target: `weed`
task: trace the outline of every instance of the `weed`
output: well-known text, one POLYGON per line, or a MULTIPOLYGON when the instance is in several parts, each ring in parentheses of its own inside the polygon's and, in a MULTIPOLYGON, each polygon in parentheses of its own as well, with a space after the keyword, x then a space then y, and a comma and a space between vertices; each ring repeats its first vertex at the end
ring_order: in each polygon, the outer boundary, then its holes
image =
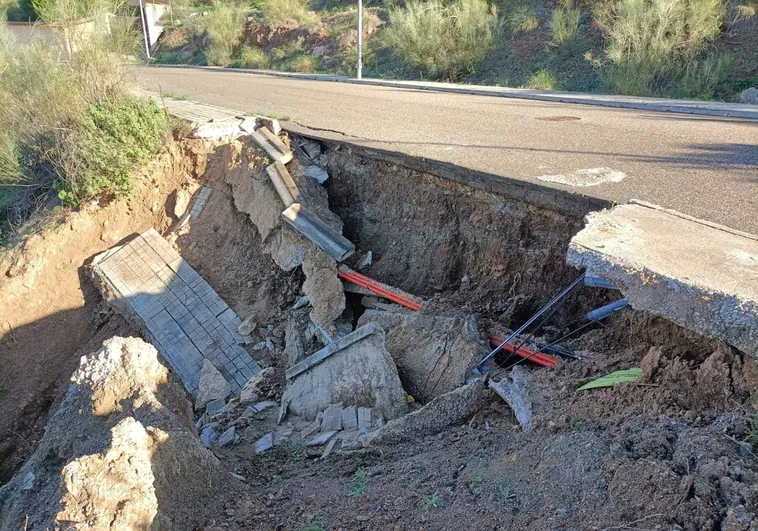
POLYGON ((524 88, 536 90, 557 90, 559 87, 559 82, 552 72, 546 69, 540 69, 530 75, 525 84, 524 88))
POLYGON ((515 499, 516 495, 514 491, 508 487, 505 483, 499 483, 497 487, 498 489, 498 495, 501 502, 511 501, 515 499))
POLYGON ((350 489, 348 495, 351 497, 357 497, 361 496, 367 487, 368 481, 368 473, 364 468, 360 468, 355 472, 353 480, 353 484, 350 489))
POLYGON ((269 478, 268 485, 270 488, 274 487, 280 483, 281 483, 283 479, 282 476, 278 475, 274 475, 269 478))
POLYGON ((166 92, 162 94, 165 97, 172 98, 176 100, 183 101, 189 100, 188 99, 187 95, 172 93, 174 92, 166 92))
POLYGON ((552 44, 558 46, 572 40, 576 37, 579 27, 581 19, 581 11, 574 7, 573 0, 561 0, 561 5, 553 10, 549 24, 552 44))
POLYGON ((508 15, 506 20, 508 27, 514 37, 515 36, 520 33, 526 33, 534 30, 538 28, 540 21, 538 17, 536 8, 530 4, 525 4, 517 7, 508 15))
POLYGON ((0 393, 10 393, 11 391, 12 390, 8 387, 4 385, 0 385, 0 393))
POLYGON ((472 474, 469 478, 468 486, 469 490, 472 494, 477 494, 480 490, 481 485, 483 482, 483 477, 478 474, 472 474))
POLYGON ((268 69, 270 66, 270 59, 264 50, 257 48, 245 45, 240 52, 239 58, 235 63, 236 66, 243 67, 261 69, 268 69))
POLYGON ((319 24, 320 16, 309 8, 309 0, 264 0, 262 4, 262 9, 264 17, 269 24, 274 26, 286 23, 294 23, 298 26, 312 28, 319 24))
POLYGON ((501 27, 496 7, 488 4, 486 0, 455 0, 448 5, 440 0, 431 0, 424 2, 417 0, 409 0, 404 8, 395 8, 389 12, 390 25, 384 32, 384 40, 395 55, 428 77, 455 80, 471 74, 490 49, 501 27))
POLYGON ((426 510, 439 508, 444 506, 444 501, 438 491, 435 491, 432 495, 428 497, 423 501, 422 508, 426 510))
POLYGON ((213 9, 208 12, 206 27, 211 44, 206 56, 209 64, 227 66, 233 62, 232 56, 238 46, 243 35, 246 21, 247 9, 244 5, 231 2, 223 2, 219 0, 214 0, 213 9))
POLYGON ((279 119, 283 121, 291 121, 293 120, 293 116, 289 114, 288 114, 281 116, 279 119))
POLYGON ((754 446, 758 446, 758 413, 754 413, 749 417, 748 422, 748 431, 746 436, 745 441, 753 445, 754 446))
POLYGON ((314 516, 308 517, 304 525, 298 527, 303 531, 325 531, 327 527, 328 520, 326 516, 321 515, 319 516, 314 516))

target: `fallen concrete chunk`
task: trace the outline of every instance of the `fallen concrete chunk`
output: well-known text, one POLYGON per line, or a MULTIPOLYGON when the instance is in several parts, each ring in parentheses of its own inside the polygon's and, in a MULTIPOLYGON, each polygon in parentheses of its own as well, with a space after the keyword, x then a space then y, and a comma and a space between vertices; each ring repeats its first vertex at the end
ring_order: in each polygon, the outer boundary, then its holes
POLYGON ((289 162, 293 159, 293 154, 284 144, 281 140, 265 127, 263 128, 259 128, 251 133, 251 135, 257 144, 266 151, 270 158, 275 161, 279 161, 285 164, 289 162))
POLYGON ((217 399, 225 400, 231 393, 231 385, 215 367, 209 360, 204 360, 195 404, 196 409, 201 409, 210 402, 217 399))
POLYGON ((25 491, 29 491, 33 490, 35 485, 36 475, 30 471, 23 477, 21 484, 21 489, 25 491))
POLYGON ((264 401, 256 403, 250 406, 254 413, 259 413, 266 410, 277 406, 277 402, 271 401, 264 401))
POLYGON ((244 404, 258 401, 262 397, 268 396, 268 393, 275 384, 276 370, 272 367, 267 367, 258 373, 244 385, 240 394, 240 403, 244 404))
POLYGON ((489 380, 488 385, 494 391, 510 406, 514 413, 519 424, 524 432, 529 432, 532 428, 532 404, 526 388, 524 370, 517 366, 512 369, 509 375, 499 381, 489 380))
POLYGON ((572 239, 567 256, 567 263, 607 280, 620 289, 633 308, 661 316, 706 336, 721 339, 749 354, 758 357, 758 237, 700 220, 650 204, 637 202, 588 215, 585 228, 572 239))
POLYGON ((329 176, 326 170, 316 165, 310 165, 303 168, 303 174, 309 178, 316 180, 319 184, 323 184, 327 181, 329 176))
POLYGON ((329 406, 324 410, 322 418, 320 432, 339 431, 343 429, 342 403, 334 404, 329 406))
POLYGON ((206 415, 211 419, 218 416, 222 414, 226 411, 226 403, 224 399, 219 398, 214 400, 210 402, 206 405, 206 415))
POLYGON ((376 323, 386 331, 386 346, 397 366, 399 375, 407 392, 423 402, 458 388, 470 374, 471 368, 485 355, 487 350, 481 343, 474 315, 439 316, 419 313, 403 309, 396 311, 367 310, 359 320, 359 326, 369 323, 376 323))
POLYGON ((282 400, 288 399, 291 413, 314 419, 317 414, 332 404, 344 401, 362 407, 371 407, 387 418, 395 418, 405 413, 407 407, 405 394, 392 359, 384 346, 384 332, 378 325, 370 323, 319 351, 287 371, 287 377, 291 380, 282 400))
POLYGON ((338 261, 342 261, 354 253, 355 247, 351 242, 335 231, 315 215, 309 211, 302 205, 298 203, 294 203, 282 213, 282 219, 301 234, 310 240, 318 247, 338 261))
POLYGON ((229 119, 231 120, 217 121, 204 123, 197 126, 194 131, 194 137, 211 140, 238 136, 243 132, 241 128, 242 120, 236 119, 229 119))
POLYGON ((364 408, 362 407, 357 409, 357 426, 359 430, 365 429, 370 431, 372 428, 372 408, 364 408))
POLYGON ((330 431, 328 432, 324 432, 307 442, 306 445, 310 447, 317 446, 322 446, 326 444, 336 435, 337 431, 330 431))
POLYGON ((256 441, 255 446, 255 451, 256 455, 264 452, 274 447, 274 437, 273 433, 268 433, 256 441))
POLYGON ((284 164, 281 161, 277 161, 266 168, 266 172, 280 197, 286 209, 294 203, 301 202, 302 198, 298 187, 284 164))
POLYGON ((321 154, 321 145, 316 141, 304 138, 299 141, 299 147, 302 148, 306 155, 312 160, 318 158, 321 154))
POLYGON ((327 459, 332 452, 338 440, 338 438, 337 437, 333 437, 327 445, 325 449, 320 458, 322 461, 327 459))
POLYGON ((291 367, 301 361, 305 357, 305 353, 303 343, 300 332, 295 322, 290 321, 287 325, 285 331, 285 348, 283 354, 287 367, 291 367))
POLYGON ((382 444, 400 443, 420 436, 436 434, 448 426, 462 423, 486 406, 488 399, 488 390, 483 380, 476 380, 453 391, 436 398, 422 408, 409 414, 391 421, 381 428, 362 437, 361 442, 365 447, 382 444))
POLYGON ((301 438, 305 439, 309 437, 313 434, 319 431, 321 425, 319 421, 315 421, 304 429, 301 433, 301 438))
POLYGON ((358 409, 354 406, 350 406, 342 409, 341 413, 342 417, 342 429, 348 430, 353 429, 358 427, 358 409))
POLYGON ((234 426, 231 426, 218 437, 217 444, 222 447, 229 446, 233 445, 236 441, 237 436, 236 435, 236 430, 234 426))

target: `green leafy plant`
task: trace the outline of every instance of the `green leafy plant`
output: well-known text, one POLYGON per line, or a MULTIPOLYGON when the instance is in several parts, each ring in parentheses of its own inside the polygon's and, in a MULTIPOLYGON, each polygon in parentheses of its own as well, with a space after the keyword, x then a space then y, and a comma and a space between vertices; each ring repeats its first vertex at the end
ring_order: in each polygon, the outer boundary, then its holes
POLYGON ((624 370, 619 370, 587 383, 579 387, 576 391, 607 387, 612 387, 622 383, 632 383, 639 379, 642 372, 640 368, 632 368, 624 370))
POLYGON ((264 50, 246 45, 241 49, 238 61, 235 62, 237 66, 260 69, 268 69, 271 65, 271 60, 264 50))
POLYGON ((506 18, 507 25, 511 32, 514 36, 520 33, 526 33, 534 30, 539 27, 540 21, 537 15, 537 9, 531 4, 517 6, 506 18))
POLYGON ((549 24, 551 39, 551 43, 555 45, 561 45, 576 38, 581 19, 581 12, 578 8, 574 7, 573 0, 561 0, 561 5, 553 10, 549 24))
POLYGON ((425 1, 409 0, 404 8, 395 8, 390 11, 390 25, 384 30, 384 40, 394 54, 412 67, 432 78, 455 80, 472 73, 490 49, 501 27, 501 22, 495 6, 490 6, 486 0, 455 0, 449 4, 436 0, 425 1))
POLYGON ((289 59, 285 64, 285 69, 293 72, 306 73, 313 73, 317 71, 318 66, 318 62, 313 56, 302 54, 289 59))
POLYGON ((478 494, 479 491, 483 482, 483 477, 478 474, 472 474, 469 478, 468 486, 469 490, 472 494, 478 494))
POLYGON ((233 2, 223 2, 219 0, 214 0, 213 9, 208 11, 206 27, 211 44, 206 56, 210 64, 225 66, 233 62, 233 53, 238 46, 243 35, 246 21, 247 9, 244 5, 233 2))
POLYGON ((444 501, 438 491, 436 491, 428 497, 423 501, 422 508, 426 510, 435 509, 444 506, 444 501))
POLYGON ((353 484, 350 489, 348 495, 351 497, 359 497, 363 494, 367 487, 368 481, 368 473, 365 469, 361 468, 355 472, 353 480, 353 484))

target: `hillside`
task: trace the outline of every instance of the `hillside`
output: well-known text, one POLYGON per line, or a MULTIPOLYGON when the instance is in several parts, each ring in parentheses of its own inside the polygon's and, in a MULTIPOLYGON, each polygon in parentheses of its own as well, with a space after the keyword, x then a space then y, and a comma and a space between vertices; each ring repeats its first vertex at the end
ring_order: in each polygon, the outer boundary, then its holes
MULTIPOLYGON (((741 90, 758 85, 758 21, 755 4, 710 0, 651 2, 636 0, 560 0, 498 0, 489 5, 485 0, 459 0, 443 3, 433 0, 424 2, 368 1, 364 17, 365 77, 438 80, 541 89, 738 101, 741 90)), ((154 61, 162 63, 211 65, 355 75, 357 14, 352 2, 321 0, 288 0, 273 2, 258 0, 251 5, 216 2, 211 5, 189 5, 176 10, 156 50, 154 61)))

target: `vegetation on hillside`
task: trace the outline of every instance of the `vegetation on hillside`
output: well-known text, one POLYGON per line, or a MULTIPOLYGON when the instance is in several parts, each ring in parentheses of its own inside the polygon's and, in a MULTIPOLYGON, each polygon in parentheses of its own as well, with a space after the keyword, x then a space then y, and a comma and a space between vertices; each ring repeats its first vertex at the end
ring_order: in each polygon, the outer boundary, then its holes
MULTIPOLYGON (((758 84, 758 20, 755 0, 363 0, 366 7, 364 30, 364 74, 368 76, 455 81, 514 86, 560 87, 567 90, 711 99, 732 98, 742 89, 758 84)), ((156 59, 160 62, 206 64, 354 75, 356 54, 355 3, 342 0, 218 0, 212 1, 186 0, 174 18, 181 21, 165 35, 156 59)))
POLYGON ((57 45, 39 39, 23 45, 14 43, 4 23, 0 24, 0 231, 0 238, 6 239, 23 231, 28 222, 57 202, 64 205, 79 206, 88 201, 118 197, 128 194, 132 187, 131 173, 135 164, 146 161, 161 148, 167 131, 167 117, 155 104, 135 98, 124 84, 121 57, 135 53, 140 41, 131 28, 107 23, 104 6, 90 3, 89 11, 79 11, 73 0, 64 0, 56 7, 48 1, 44 10, 38 2, 34 4, 45 21, 58 22, 84 14, 94 22, 95 28, 91 34, 75 36, 69 46, 57 45))

